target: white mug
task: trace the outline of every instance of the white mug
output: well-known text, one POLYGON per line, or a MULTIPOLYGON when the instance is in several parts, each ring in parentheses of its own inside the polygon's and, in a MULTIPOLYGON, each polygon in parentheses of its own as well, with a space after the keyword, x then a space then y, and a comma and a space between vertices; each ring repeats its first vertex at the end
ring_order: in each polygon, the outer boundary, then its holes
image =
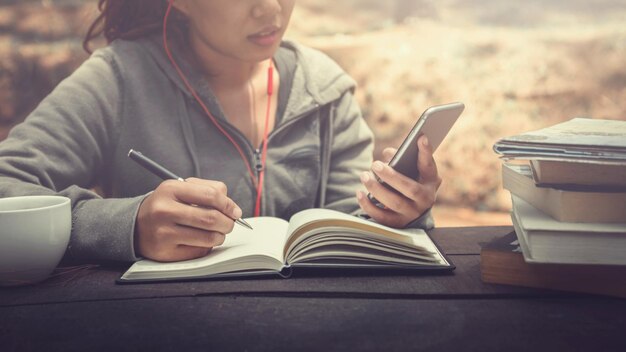
POLYGON ((0 198, 0 286, 12 286, 35 283, 46 279, 55 269, 64 255, 70 238, 72 222, 71 216, 71 201, 68 197, 54 196, 23 196, 19 197, 0 198))

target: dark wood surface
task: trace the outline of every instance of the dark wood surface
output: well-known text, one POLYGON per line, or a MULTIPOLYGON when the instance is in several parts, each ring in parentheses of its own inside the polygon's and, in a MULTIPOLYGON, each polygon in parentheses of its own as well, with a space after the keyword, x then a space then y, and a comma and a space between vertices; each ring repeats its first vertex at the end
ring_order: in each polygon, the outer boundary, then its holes
POLYGON ((115 281, 126 268, 99 267, 81 271, 72 277, 60 276, 34 286, 0 290, 0 351, 21 350, 223 350, 325 349, 336 350, 402 350, 411 349, 442 350, 626 350, 626 300, 595 296, 482 283, 480 279, 480 245, 511 231, 511 227, 479 227, 475 228, 443 228, 432 231, 431 235, 458 268, 452 275, 433 275, 362 273, 356 275, 309 273, 289 279, 251 279, 131 285, 116 285, 115 281))

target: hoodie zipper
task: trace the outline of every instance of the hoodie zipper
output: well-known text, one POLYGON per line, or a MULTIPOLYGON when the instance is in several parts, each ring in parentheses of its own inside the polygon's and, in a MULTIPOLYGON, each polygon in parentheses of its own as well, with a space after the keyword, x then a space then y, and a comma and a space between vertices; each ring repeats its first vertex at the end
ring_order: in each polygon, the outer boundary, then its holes
POLYGON ((256 148, 258 149, 254 149, 253 153, 254 157, 254 164, 255 176, 258 181, 260 174, 263 168, 261 152, 260 148, 256 148))
MULTIPOLYGON (((241 131, 227 121, 222 121, 224 122, 224 126, 228 128, 230 132, 232 132, 238 135, 239 139, 244 141, 247 147, 249 152, 251 151, 254 159, 253 161, 257 179, 258 179, 260 168, 262 168, 261 159, 261 151, 263 146, 263 142, 258 148, 255 148, 249 140, 245 137, 241 131)), ((313 108, 307 110, 297 115, 293 118, 287 122, 279 126, 272 130, 268 136, 268 146, 272 137, 296 122, 301 118, 311 113, 320 107, 320 103, 315 103, 313 108)))
MULTIPOLYGON (((236 134, 239 138, 239 139, 244 141, 249 151, 252 151, 253 157, 253 163, 252 167, 254 168, 255 177, 258 183, 260 173, 263 168, 262 159, 262 153, 263 141, 258 148, 254 148, 251 143, 240 130, 227 121, 224 121, 224 126, 232 133, 236 134)), ((320 108, 320 104, 315 103, 313 108, 309 109, 304 112, 297 115, 286 123, 279 126, 269 133, 267 141, 268 145, 272 137, 297 121, 301 118, 311 113, 317 109, 320 108)), ((253 202, 253 208, 255 206, 253 202)))

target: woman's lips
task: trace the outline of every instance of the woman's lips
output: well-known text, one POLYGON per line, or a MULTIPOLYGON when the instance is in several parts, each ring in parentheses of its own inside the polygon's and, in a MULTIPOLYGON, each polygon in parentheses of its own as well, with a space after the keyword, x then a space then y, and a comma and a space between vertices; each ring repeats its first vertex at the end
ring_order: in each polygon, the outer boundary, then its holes
POLYGON ((280 32, 280 28, 275 28, 262 31, 256 34, 248 36, 248 39, 258 45, 263 46, 270 46, 274 44, 278 40, 280 32))

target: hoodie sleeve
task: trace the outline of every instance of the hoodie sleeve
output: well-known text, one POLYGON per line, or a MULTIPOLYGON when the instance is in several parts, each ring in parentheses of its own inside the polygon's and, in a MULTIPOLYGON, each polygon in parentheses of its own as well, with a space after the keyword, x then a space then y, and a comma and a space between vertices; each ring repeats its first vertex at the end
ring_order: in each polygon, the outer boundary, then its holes
MULTIPOLYGON (((357 189, 366 190, 360 181, 359 174, 364 171, 369 170, 373 161, 373 149, 374 145, 373 134, 364 119, 352 91, 348 91, 342 96, 330 117, 332 122, 330 144, 331 144, 326 189, 325 207, 347 213, 374 221, 359 206, 355 194, 357 189)), ((434 222, 430 209, 409 224, 406 228, 419 228, 428 230, 434 227, 434 222)))
POLYGON ((69 77, 59 84, 22 123, 13 128, 6 139, 0 143, 0 197, 31 195, 58 195, 70 198, 72 207, 72 230, 69 245, 63 260, 87 262, 108 261, 133 261, 138 259, 135 254, 133 242, 136 215, 140 205, 146 195, 125 199, 104 199, 88 189, 94 186, 109 173, 105 166, 112 155, 119 129, 123 94, 116 66, 112 60, 96 52, 69 77))

